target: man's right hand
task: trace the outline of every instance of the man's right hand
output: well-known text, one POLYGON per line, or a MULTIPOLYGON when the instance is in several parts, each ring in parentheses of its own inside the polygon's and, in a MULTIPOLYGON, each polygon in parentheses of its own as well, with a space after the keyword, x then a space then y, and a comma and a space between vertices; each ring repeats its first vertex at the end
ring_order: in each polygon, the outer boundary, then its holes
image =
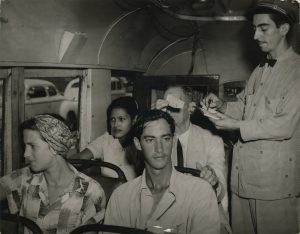
POLYGON ((166 100, 162 99, 157 99, 156 103, 155 104, 155 109, 159 109, 164 111, 167 109, 165 109, 169 104, 170 103, 166 100))
POLYGON ((217 110, 221 109, 221 108, 224 104, 224 102, 218 97, 214 94, 213 93, 209 93, 206 97, 203 98, 203 102, 207 109, 209 108, 213 109, 217 109, 217 110))

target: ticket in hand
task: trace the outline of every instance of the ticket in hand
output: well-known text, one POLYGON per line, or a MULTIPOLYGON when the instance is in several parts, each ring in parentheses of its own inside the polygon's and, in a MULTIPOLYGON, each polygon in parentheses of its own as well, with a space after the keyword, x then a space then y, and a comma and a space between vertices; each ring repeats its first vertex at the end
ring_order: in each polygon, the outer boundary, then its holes
POLYGON ((166 98, 167 102, 168 100, 169 106, 170 106, 174 108, 181 109, 184 107, 184 102, 181 100, 172 95, 168 94, 166 98))
POLYGON ((199 108, 202 112, 204 116, 206 116, 213 119, 221 119, 220 117, 216 115, 218 112, 216 110, 209 108, 207 110, 203 108, 199 108))

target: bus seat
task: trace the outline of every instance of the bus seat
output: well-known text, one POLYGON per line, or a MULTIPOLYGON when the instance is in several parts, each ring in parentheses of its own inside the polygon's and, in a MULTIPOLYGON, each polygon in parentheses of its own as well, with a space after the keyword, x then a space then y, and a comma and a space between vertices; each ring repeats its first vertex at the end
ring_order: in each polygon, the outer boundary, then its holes
POLYGON ((0 212, 9 212, 8 204, 7 199, 3 199, 5 200, 0 201, 0 212))
POLYGON ((186 167, 183 167, 175 166, 175 169, 180 172, 185 174, 189 174, 196 177, 200 177, 200 170, 186 167))
POLYGON ((24 229, 24 227, 28 228, 33 234, 42 234, 43 232, 35 222, 25 217, 15 214, 4 213, 0 212, 0 233, 2 234, 23 233, 24 229))
POLYGON ((87 224, 79 227, 78 227, 71 232, 69 233, 72 234, 80 234, 90 232, 99 232, 112 233, 131 234, 149 234, 153 233, 145 230, 144 230, 126 227, 113 225, 97 224, 87 224))
POLYGON ((118 187, 120 185, 126 182, 127 182, 127 180, 123 171, 117 166, 116 165, 98 160, 94 160, 74 159, 69 159, 68 162, 72 164, 77 170, 89 176, 99 182, 103 188, 106 196, 107 201, 108 201, 114 189, 118 187), (118 177, 116 178, 108 177, 101 175, 101 168, 103 168, 104 167, 109 168, 113 170, 117 173, 118 177))

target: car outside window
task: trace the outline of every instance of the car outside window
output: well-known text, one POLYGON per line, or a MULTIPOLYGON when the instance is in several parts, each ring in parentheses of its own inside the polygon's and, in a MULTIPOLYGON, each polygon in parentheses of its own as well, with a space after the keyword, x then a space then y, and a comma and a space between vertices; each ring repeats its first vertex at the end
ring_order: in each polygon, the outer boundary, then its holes
POLYGON ((49 96, 56 96, 57 95, 57 91, 56 90, 53 86, 49 86, 48 89, 49 96))
POLYGON ((115 90, 116 89, 116 85, 115 82, 111 82, 111 90, 115 90))
POLYGON ((33 86, 35 87, 30 87, 27 94, 27 97, 32 98, 45 97, 47 96, 46 89, 45 91, 44 87, 40 86, 33 86))
POLYGON ((77 82, 73 84, 72 87, 73 88, 79 88, 79 82, 77 82))
POLYGON ((121 82, 117 82, 117 85, 118 89, 122 89, 122 85, 121 82))

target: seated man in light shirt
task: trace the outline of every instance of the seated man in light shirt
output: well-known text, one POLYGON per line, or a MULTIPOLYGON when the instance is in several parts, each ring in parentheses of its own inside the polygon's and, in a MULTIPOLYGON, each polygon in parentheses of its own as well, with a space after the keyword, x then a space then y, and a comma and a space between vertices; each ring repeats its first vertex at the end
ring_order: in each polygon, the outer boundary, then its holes
POLYGON ((175 128, 174 121, 169 114, 159 110, 150 110, 140 115, 137 120, 134 130, 134 142, 137 149, 143 152, 145 164, 145 170, 141 176, 118 187, 113 193, 108 204, 105 216, 105 224, 124 226, 148 230, 158 234, 164 231, 171 233, 200 233, 205 234, 216 233, 220 233, 220 222, 217 201, 215 194, 211 186, 205 180, 182 174, 174 169, 171 158, 173 139, 175 128))
POLYGON ((201 170, 200 177, 210 183, 216 193, 219 204, 220 202, 219 208, 221 223, 221 233, 231 233, 231 229, 229 224, 228 205, 227 182, 227 176, 225 164, 225 157, 224 144, 222 140, 219 136, 213 134, 209 131, 191 123, 190 118, 195 105, 192 101, 192 90, 188 87, 178 85, 174 85, 167 88, 164 94, 164 99, 158 99, 156 103, 156 109, 160 109, 165 111, 171 115, 175 122, 175 136, 172 153, 172 162, 174 166, 188 167, 201 170), (181 146, 182 165, 180 165, 178 146, 179 142, 181 146))

